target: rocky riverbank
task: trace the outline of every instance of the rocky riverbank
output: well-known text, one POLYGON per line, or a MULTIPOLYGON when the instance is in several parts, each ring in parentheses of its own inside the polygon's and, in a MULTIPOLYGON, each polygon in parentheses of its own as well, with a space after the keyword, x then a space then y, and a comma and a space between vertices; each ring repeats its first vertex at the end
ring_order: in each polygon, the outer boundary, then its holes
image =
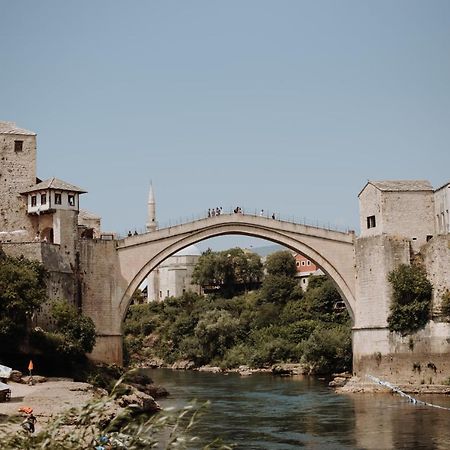
MULTIPOLYGON (((11 401, 0 403, 0 422, 5 421, 8 417, 21 416, 19 410, 23 407, 31 407, 37 420, 36 431, 38 432, 56 417, 74 408, 79 410, 90 402, 108 398, 108 394, 105 390, 97 388, 88 383, 76 382, 68 378, 49 378, 33 376, 34 385, 28 384, 28 377, 16 379, 17 381, 8 381, 11 391, 11 401)), ((121 414, 126 407, 132 407, 135 413, 154 413, 160 410, 160 405, 156 402, 155 397, 162 397, 168 395, 167 391, 163 388, 150 383, 143 384, 135 383, 123 384, 119 387, 120 394, 112 397, 105 404, 105 409, 101 414, 111 420, 121 414)))

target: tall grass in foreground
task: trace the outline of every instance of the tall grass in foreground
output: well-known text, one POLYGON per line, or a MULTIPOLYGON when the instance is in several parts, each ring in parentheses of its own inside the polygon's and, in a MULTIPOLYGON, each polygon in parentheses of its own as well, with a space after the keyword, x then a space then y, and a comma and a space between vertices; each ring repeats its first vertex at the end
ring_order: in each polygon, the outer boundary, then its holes
POLYGON ((194 403, 186 406, 180 410, 164 410, 152 416, 139 415, 132 406, 122 409, 116 414, 117 408, 114 403, 116 388, 111 395, 92 400, 80 408, 73 408, 52 418, 38 434, 30 435, 22 430, 18 424, 22 418, 12 418, 7 422, 0 425, 0 445, 2 450, 33 450, 44 449, 53 450, 98 449, 125 449, 129 450, 154 448, 161 449, 231 449, 232 447, 222 444, 219 439, 202 447, 198 438, 194 436, 195 432, 195 426, 199 426, 198 419, 209 404, 198 406, 194 403))

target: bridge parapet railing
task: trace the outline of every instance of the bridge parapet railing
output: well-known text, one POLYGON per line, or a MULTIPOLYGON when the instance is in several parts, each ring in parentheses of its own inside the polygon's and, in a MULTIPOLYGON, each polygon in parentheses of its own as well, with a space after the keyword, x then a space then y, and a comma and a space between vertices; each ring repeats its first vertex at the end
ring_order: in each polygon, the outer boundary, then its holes
MULTIPOLYGON (((339 232, 347 234, 353 232, 349 227, 336 225, 330 222, 323 222, 318 220, 314 220, 303 217, 292 215, 284 215, 280 213, 272 213, 255 209, 251 209, 241 208, 240 212, 235 212, 235 208, 230 207, 226 209, 222 209, 220 213, 212 215, 210 210, 206 210, 200 213, 189 215, 191 216, 181 216, 176 219, 170 219, 158 224, 158 229, 165 229, 174 227, 189 223, 200 221, 222 215, 239 215, 255 217, 262 217, 280 222, 296 224, 326 230, 339 232)), ((145 227, 139 227, 120 234, 116 238, 121 239, 127 237, 131 231, 131 235, 138 234, 144 234, 148 232, 145 227)))

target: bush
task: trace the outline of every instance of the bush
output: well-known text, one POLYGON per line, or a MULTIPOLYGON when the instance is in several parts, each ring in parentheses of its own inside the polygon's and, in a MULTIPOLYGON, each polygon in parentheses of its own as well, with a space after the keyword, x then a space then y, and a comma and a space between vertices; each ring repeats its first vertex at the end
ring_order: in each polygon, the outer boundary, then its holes
POLYGON ((416 264, 410 266, 403 264, 389 273, 388 279, 392 286, 393 290, 393 297, 390 309, 390 314, 388 318, 388 326, 390 331, 398 332, 403 335, 413 333, 423 328, 430 319, 432 291, 432 286, 426 277, 425 270, 420 266, 416 264))
POLYGON ((331 328, 317 327, 305 343, 301 362, 308 365, 312 374, 330 374, 337 371, 347 371, 351 369, 352 352, 351 351, 351 332, 350 328, 343 325, 338 325, 331 328))

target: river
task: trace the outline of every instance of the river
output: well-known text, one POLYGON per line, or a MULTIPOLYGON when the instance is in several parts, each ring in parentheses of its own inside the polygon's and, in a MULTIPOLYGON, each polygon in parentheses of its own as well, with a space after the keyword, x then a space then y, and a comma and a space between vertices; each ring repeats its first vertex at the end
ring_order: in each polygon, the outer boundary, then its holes
MULTIPOLYGON (((187 371, 174 371, 162 369, 147 370, 154 382, 167 388, 171 394, 169 398, 159 402, 164 407, 182 407, 195 398, 200 403, 211 401, 192 433, 200 438, 194 448, 198 449, 218 437, 227 443, 234 444, 237 449, 291 450, 300 448, 321 450, 376 449, 450 449, 450 411, 414 405, 400 397, 388 394, 364 394, 338 395, 323 381, 308 377, 282 378, 266 374, 257 374, 247 377, 231 374, 226 375, 187 371)), ((450 398, 442 396, 422 396, 421 399, 444 406, 450 406, 450 398)))

